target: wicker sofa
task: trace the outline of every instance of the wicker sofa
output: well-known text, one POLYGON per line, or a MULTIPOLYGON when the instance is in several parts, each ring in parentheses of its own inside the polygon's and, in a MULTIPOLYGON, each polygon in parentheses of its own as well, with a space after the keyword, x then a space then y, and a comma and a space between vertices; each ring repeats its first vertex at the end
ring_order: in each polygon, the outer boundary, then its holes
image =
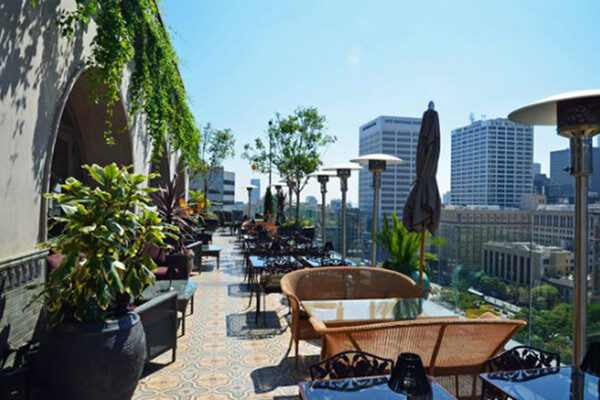
POLYGON ((327 326, 317 318, 309 319, 316 331, 322 337, 321 360, 341 352, 351 350, 356 350, 395 360, 400 352, 412 352, 420 355, 430 376, 456 376, 456 390, 458 395, 458 377, 462 375, 472 375, 472 395, 475 395, 476 375, 484 371, 487 360, 501 352, 506 344, 520 329, 526 325, 526 321, 491 317, 469 319, 452 317, 443 318, 425 318, 413 320, 394 321, 358 326, 327 326))
POLYGON ((317 339, 321 336, 314 329, 308 319, 308 315, 301 310, 300 302, 304 300, 372 299, 377 298, 417 298, 423 296, 425 292, 421 287, 417 286, 413 280, 402 274, 392 271, 379 268, 361 267, 344 267, 336 266, 304 269, 288 273, 281 280, 282 293, 288 298, 291 308, 291 329, 292 335, 290 346, 295 343, 295 355, 298 356, 299 340, 308 340, 317 339))

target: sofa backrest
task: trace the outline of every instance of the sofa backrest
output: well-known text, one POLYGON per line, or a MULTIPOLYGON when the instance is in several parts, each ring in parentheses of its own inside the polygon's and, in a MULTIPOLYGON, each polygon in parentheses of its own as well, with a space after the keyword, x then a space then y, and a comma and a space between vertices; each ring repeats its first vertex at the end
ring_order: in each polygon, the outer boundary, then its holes
POLYGON ((288 273, 282 279, 281 285, 284 293, 289 292, 301 300, 375 299, 380 298, 415 298, 423 296, 424 290, 416 285, 412 279, 400 273, 379 268, 361 267, 349 267, 338 266, 334 267, 321 267, 304 269, 288 273))

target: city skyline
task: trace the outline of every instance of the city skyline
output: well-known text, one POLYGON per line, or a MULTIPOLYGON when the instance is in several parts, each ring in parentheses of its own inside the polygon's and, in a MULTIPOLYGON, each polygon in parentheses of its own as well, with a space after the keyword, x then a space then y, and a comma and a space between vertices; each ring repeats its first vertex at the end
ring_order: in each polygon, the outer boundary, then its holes
MULTIPOLYGON (((504 118, 514 109, 548 95, 571 90, 597 87, 600 74, 600 42, 589 39, 600 16, 600 3, 595 1, 564 2, 538 1, 503 4, 464 1, 445 4, 390 2, 367 4, 339 2, 271 3, 258 1, 250 3, 165 2, 162 6, 169 25, 177 27, 171 36, 181 62, 181 73, 192 101, 192 110, 200 125, 210 120, 215 127, 230 127, 237 138, 236 157, 225 162, 224 169, 236 171, 236 200, 245 200, 245 187, 253 177, 265 183, 267 177, 252 173, 247 161, 240 158, 243 146, 265 131, 269 119, 277 112, 287 115, 297 106, 316 106, 328 119, 329 132, 340 138, 324 155, 325 164, 345 162, 358 155, 358 126, 381 115, 398 115, 420 118, 429 100, 434 100, 440 116, 442 149, 438 177, 441 194, 450 189, 450 137, 452 129, 468 124, 470 113, 504 118), (412 23, 401 23, 405 15, 419 16, 412 23)), ((548 173, 549 151, 568 148, 568 141, 557 135, 553 128, 536 127, 534 132, 534 161, 542 163, 542 172, 548 173)), ((348 198, 356 203, 358 199, 358 177, 350 177, 348 198)), ((319 196, 318 182, 310 182, 302 195, 319 196)), ((339 183, 335 178, 329 188, 331 197, 339 193, 339 183)))

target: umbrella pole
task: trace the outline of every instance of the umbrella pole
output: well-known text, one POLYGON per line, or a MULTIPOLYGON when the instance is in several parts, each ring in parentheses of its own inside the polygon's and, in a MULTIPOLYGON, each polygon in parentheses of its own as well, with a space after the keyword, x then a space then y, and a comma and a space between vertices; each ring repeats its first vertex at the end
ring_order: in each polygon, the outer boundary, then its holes
POLYGON ((426 229, 424 225, 423 224, 423 228, 421 232, 420 252, 419 269, 419 276, 418 285, 422 287, 422 279, 424 263, 424 249, 425 245, 426 229))

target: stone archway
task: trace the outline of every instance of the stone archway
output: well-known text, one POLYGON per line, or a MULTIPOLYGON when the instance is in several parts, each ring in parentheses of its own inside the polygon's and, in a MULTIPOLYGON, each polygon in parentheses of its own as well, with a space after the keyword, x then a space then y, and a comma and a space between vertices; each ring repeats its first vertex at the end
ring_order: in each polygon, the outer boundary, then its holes
MULTIPOLYGON (((88 72, 83 72, 77 79, 70 91, 62 111, 56 134, 49 148, 47 181, 45 187, 50 191, 57 190, 57 185, 70 176, 76 177, 86 183, 90 183, 81 167, 85 164, 93 164, 106 165, 114 162, 120 166, 133 165, 133 157, 131 137, 129 133, 126 113, 122 102, 118 101, 114 106, 112 116, 107 111, 107 107, 102 100, 102 88, 100 88, 99 101, 95 103, 92 99, 88 82, 88 72), (114 144, 110 146, 103 135, 109 125, 114 144)), ((41 223, 44 228, 42 241, 48 236, 47 227, 47 220, 56 210, 48 209, 47 203, 43 202, 42 219, 41 223)))

